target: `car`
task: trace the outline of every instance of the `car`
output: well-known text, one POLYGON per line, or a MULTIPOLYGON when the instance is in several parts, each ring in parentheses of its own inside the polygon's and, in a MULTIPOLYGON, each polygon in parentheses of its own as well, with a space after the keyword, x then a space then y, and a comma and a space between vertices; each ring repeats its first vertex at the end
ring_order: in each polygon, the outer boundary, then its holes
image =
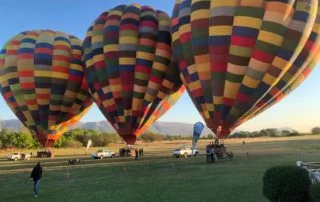
POLYGON ((111 158, 115 157, 115 152, 109 151, 111 150, 104 149, 103 150, 99 150, 96 152, 92 154, 92 158, 96 159, 111 158))
POLYGON ((177 158, 181 157, 185 157, 186 159, 186 157, 197 156, 199 154, 199 150, 196 149, 192 150, 193 149, 189 146, 185 146, 183 147, 182 147, 178 149, 173 150, 172 152, 172 156, 175 156, 177 158))
POLYGON ((7 159, 8 157, 8 160, 18 161, 16 160, 29 160, 31 159, 31 155, 30 154, 26 154, 17 152, 18 153, 15 153, 8 155, 7 159))

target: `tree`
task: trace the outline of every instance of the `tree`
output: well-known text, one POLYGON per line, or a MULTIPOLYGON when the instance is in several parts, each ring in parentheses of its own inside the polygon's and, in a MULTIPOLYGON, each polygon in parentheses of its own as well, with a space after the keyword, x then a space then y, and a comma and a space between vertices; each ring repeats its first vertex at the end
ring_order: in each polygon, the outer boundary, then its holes
POLYGON ((32 148, 33 146, 33 139, 31 135, 26 133, 13 133, 13 141, 14 141, 13 143, 15 147, 20 148, 32 148))
POLYGON ((67 139, 66 140, 65 136, 62 135, 55 143, 54 146, 56 148, 60 148, 65 146, 67 139))
POLYGON ((253 132, 252 133, 252 137, 260 137, 262 135, 258 132, 260 131, 255 131, 253 132))
POLYGON ((10 132, 10 131, 6 129, 2 129, 0 133, 1 134, 0 136, 2 144, 3 149, 4 148, 8 148, 13 147, 12 145, 11 136, 12 132, 10 132))
POLYGON ((320 134, 320 127, 315 127, 314 128, 313 127, 311 131, 312 133, 313 134, 320 134))
POLYGON ((267 130, 264 129, 260 131, 260 135, 263 137, 268 136, 270 136, 270 132, 267 130))
POLYGON ((30 148, 34 147, 34 143, 35 141, 31 134, 27 133, 12 132, 6 129, 2 129, 0 133, 1 147, 4 148, 9 148, 13 147, 20 148, 30 148))
POLYGON ((277 130, 279 129, 271 128, 273 129, 266 129, 266 131, 268 131, 270 135, 270 137, 281 137, 282 135, 281 131, 277 130))

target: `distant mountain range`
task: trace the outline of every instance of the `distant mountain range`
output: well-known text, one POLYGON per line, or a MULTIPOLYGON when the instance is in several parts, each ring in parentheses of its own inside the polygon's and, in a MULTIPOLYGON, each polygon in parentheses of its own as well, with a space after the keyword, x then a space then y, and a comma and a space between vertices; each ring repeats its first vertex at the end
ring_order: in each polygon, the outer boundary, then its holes
MULTIPOLYGON (((178 135, 192 135, 193 133, 193 124, 186 123, 166 122, 155 122, 149 129, 149 131, 157 133, 164 135, 171 135, 169 136, 178 135)), ((70 128, 74 129, 77 128, 91 129, 96 130, 102 132, 115 132, 115 131, 108 121, 101 121, 97 122, 79 122, 70 128)), ((6 128, 13 131, 20 131, 22 125, 20 121, 15 119, 10 119, 12 120, 0 120, 0 130, 4 128, 6 128)), ((207 128, 205 128, 202 134, 202 135, 213 134, 211 130, 207 128)))
MULTIPOLYGON (((193 133, 193 124, 188 123, 170 122, 155 122, 149 129, 149 131, 164 135, 168 135, 172 136, 183 135, 183 136, 188 135, 192 135, 193 133)), ((70 128, 72 129, 81 128, 86 129, 90 129, 102 132, 116 132, 109 122, 107 121, 101 121, 97 122, 79 122, 70 128)), ((19 120, 15 119, 10 119, 12 120, 0 120, 0 130, 4 128, 8 129, 12 131, 20 131, 22 126, 21 122, 19 120)), ((202 135, 214 134, 211 130, 206 127, 202 133, 202 135)), ((285 127, 281 128, 278 128, 278 130, 283 131, 283 130, 294 131, 293 129, 285 127)), ((233 131, 236 132, 237 130, 233 131)))

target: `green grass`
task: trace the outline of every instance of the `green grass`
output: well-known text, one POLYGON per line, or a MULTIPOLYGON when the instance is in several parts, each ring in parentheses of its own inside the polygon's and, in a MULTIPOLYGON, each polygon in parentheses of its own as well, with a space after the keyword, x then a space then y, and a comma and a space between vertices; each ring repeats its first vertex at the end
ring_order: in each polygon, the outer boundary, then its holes
MULTIPOLYGON (((131 158, 92 160, 87 157, 78 156, 83 159, 82 164, 75 166, 67 166, 66 160, 73 157, 63 156, 52 159, 41 160, 44 169, 43 178, 40 183, 40 193, 39 198, 34 198, 32 192, 32 183, 29 179, 30 171, 36 160, 15 162, 9 162, 4 159, 0 159, 0 201, 93 201, 170 201, 186 201, 253 202, 267 202, 262 193, 262 177, 266 169, 275 165, 295 165, 296 160, 313 161, 319 161, 320 145, 320 139, 301 139, 289 138, 279 141, 271 139, 267 141, 253 141, 243 145, 241 140, 226 140, 226 146, 236 154, 233 160, 220 160, 215 164, 206 164, 204 156, 182 159, 177 159, 170 156, 170 151, 178 145, 171 142, 144 145, 146 156, 136 161, 131 158), (66 180, 67 173, 72 177, 66 180)), ((205 142, 200 142, 200 151, 204 151, 205 142)))

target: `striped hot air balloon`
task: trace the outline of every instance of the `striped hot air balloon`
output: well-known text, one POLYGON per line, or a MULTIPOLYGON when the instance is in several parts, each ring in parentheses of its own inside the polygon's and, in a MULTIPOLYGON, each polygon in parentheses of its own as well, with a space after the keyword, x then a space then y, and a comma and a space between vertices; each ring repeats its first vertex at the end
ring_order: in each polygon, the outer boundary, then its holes
POLYGON ((77 122, 88 109, 93 102, 83 75, 83 69, 81 60, 82 54, 82 41, 75 37, 65 33, 48 30, 37 30, 22 32, 9 40, 0 53, 0 87, 1 93, 8 105, 21 122, 35 134, 43 147, 52 147, 55 141, 60 137, 70 124, 77 122))
POLYGON ((171 20, 169 16, 161 11, 157 11, 150 7, 137 5, 120 5, 101 14, 93 23, 89 28, 83 44, 84 53, 85 73, 86 79, 95 101, 104 115, 123 139, 129 144, 134 144, 137 138, 149 126, 163 114, 178 100, 184 89, 180 80, 178 67, 171 60, 171 41, 170 28, 171 20))
POLYGON ((243 0, 176 0, 173 14, 172 25, 173 55, 178 61, 182 79, 195 105, 209 127, 215 132, 218 137, 223 138, 229 135, 231 130, 265 110, 280 100, 298 86, 307 76, 316 65, 319 58, 319 51, 320 13, 318 0, 257 0, 253 1, 243 0))

